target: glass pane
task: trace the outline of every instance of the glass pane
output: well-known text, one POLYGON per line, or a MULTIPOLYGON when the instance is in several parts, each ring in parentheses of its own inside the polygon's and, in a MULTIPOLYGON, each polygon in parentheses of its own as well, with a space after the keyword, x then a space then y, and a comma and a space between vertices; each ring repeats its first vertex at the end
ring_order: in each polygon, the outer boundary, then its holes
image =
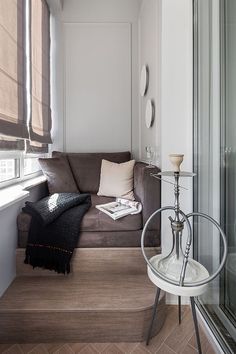
POLYGON ((24 161, 24 175, 28 175, 39 171, 41 170, 38 160, 38 158, 34 157, 32 158, 25 158, 24 161))
POLYGON ((236 36, 236 5, 235 0, 228 0, 225 4, 225 47, 226 51, 225 60, 225 142, 224 146, 225 164, 225 184, 224 188, 225 200, 225 220, 226 232, 228 239, 229 253, 227 265, 225 273, 225 290, 224 294, 223 305, 228 313, 236 322, 236 237, 236 141, 235 137, 236 127, 236 122, 235 118, 236 112, 236 102, 235 98, 236 86, 236 69, 235 65, 236 61, 236 44, 235 40, 236 36))
MULTIPOLYGON (((208 291, 198 298, 200 308, 205 316, 214 332, 218 336, 225 353, 231 353, 236 352, 236 320, 236 212, 236 141, 235 137, 236 127, 235 117, 236 113, 236 102, 235 98, 236 86, 236 71, 235 67, 236 59, 236 0, 199 0, 195 2, 198 20, 198 26, 195 30, 195 64, 197 68, 195 75, 195 131, 194 135, 195 155, 195 171, 198 175, 195 180, 194 207, 195 211, 206 213, 221 223, 228 239, 229 250, 229 257, 225 268, 221 275, 210 284, 208 291)), ((215 229, 206 222, 195 220, 194 225, 194 256, 212 273, 218 267, 222 251, 218 233, 215 229)))
MULTIPOLYGON (((219 222, 220 216, 220 169, 219 160, 220 144, 219 138, 220 114, 218 106, 219 88, 216 83, 214 67, 218 64, 220 54, 217 50, 217 45, 219 29, 213 22, 213 17, 212 10, 216 3, 214 0, 199 0, 198 5, 199 25, 198 40, 198 61, 199 65, 198 76, 198 108, 199 116, 196 135, 197 155, 197 185, 197 206, 195 210, 211 216, 219 222)), ((211 275, 219 265, 220 255, 219 233, 209 222, 201 218, 197 218, 194 222, 196 243, 194 252, 198 260, 206 267, 211 275)), ((219 305, 220 291, 220 284, 219 277, 209 284, 208 291, 199 297, 199 301, 206 306, 219 305)))
POLYGON ((0 159, 0 183, 3 182, 14 179, 19 177, 19 160, 17 159, 0 159))

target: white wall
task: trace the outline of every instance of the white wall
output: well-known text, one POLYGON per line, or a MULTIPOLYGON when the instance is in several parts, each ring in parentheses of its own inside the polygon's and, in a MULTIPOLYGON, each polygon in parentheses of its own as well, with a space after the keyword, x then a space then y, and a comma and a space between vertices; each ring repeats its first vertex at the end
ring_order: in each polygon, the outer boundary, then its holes
POLYGON ((65 55, 64 73, 65 77, 65 121, 64 130, 65 148, 67 152, 119 151, 126 150, 131 151, 132 138, 131 133, 132 122, 131 77, 131 27, 129 23, 106 23, 64 23, 65 55))
POLYGON ((45 192, 45 185, 41 185, 33 188, 29 190, 30 194, 27 198, 7 207, 3 210, 0 211, 0 275, 0 297, 10 284, 15 277, 16 269, 16 258, 15 253, 17 246, 18 235, 17 234, 17 223, 16 225, 17 216, 21 210, 24 205, 26 200, 34 201, 39 199, 43 196, 45 192))
POLYGON ((143 65, 147 65, 149 72, 149 83, 147 92, 144 97, 139 96, 139 158, 142 160, 147 160, 146 155, 145 146, 151 146, 155 149, 156 155, 154 161, 157 165, 160 165, 160 102, 160 60, 161 58, 160 53, 161 23, 161 0, 143 0, 139 17, 139 77, 143 65), (146 104, 148 99, 150 99, 154 102, 155 108, 155 117, 154 122, 151 128, 147 128, 145 124, 145 116, 146 104))
POLYGON ((135 22, 137 19, 140 7, 142 0, 78 0, 64 0, 63 13, 63 18, 64 22, 80 22, 85 20, 89 22, 97 22, 95 21, 104 22, 135 22))
POLYGON ((15 252, 17 244, 17 230, 16 219, 18 214, 20 210, 20 202, 1 211, 0 214, 1 235, 0 240, 0 297, 2 294, 9 285, 15 276, 15 252))
MULTIPOLYGON (((60 123, 55 125, 53 130, 54 142, 53 149, 63 146, 66 151, 97 151, 102 149, 109 151, 131 149, 134 155, 138 156, 139 145, 138 136, 138 16, 140 8, 141 0, 65 0, 62 11, 58 5, 55 12, 55 6, 52 6, 54 19, 52 22, 55 30, 54 36, 59 46, 53 50, 59 63, 54 70, 54 85, 55 89, 53 101, 53 114, 60 123), (101 41, 100 54, 101 60, 102 51, 108 42, 106 37, 109 32, 109 25, 115 27, 128 25, 131 33, 127 33, 126 39, 121 41, 121 51, 119 55, 130 61, 123 70, 125 65, 117 66, 114 60, 110 64, 116 65, 117 69, 110 78, 109 85, 105 85, 99 67, 93 69, 93 80, 96 75, 101 82, 100 91, 98 82, 97 99, 102 98, 103 105, 97 105, 94 97, 87 101, 79 101, 84 85, 85 75, 81 78, 82 70, 73 62, 74 67, 68 67, 64 60, 69 57, 73 50, 77 50, 77 54, 81 53, 81 43, 77 42, 78 27, 87 24, 92 28, 96 25, 101 24, 107 25, 107 33, 101 41), (114 75, 119 76, 120 73, 120 79, 114 87, 110 88, 114 75), (79 92, 74 89, 73 72, 75 77, 79 79, 77 83, 79 92), (86 131, 80 131, 84 122, 88 123, 86 131), (126 126, 126 133, 121 136, 122 126, 126 126), (91 131, 96 130, 97 134, 91 136, 91 131), (128 65, 132 72, 128 74, 128 65), (117 108, 118 102, 120 107, 119 112, 117 108), (124 81, 125 86, 120 85, 124 81), (73 94, 73 102, 70 101, 73 94), (107 102, 104 101, 107 96, 107 102)), ((90 76, 87 81, 86 92, 92 91, 93 87, 90 76), (89 89, 89 82, 92 84, 89 89)), ((82 63, 86 65, 84 72, 90 75, 87 65, 90 63, 82 63)), ((50 0, 49 3, 54 4, 56 0, 50 0)), ((79 59, 83 60, 82 55, 79 59)), ((117 30, 114 35, 118 34, 117 30)), ((95 31, 93 39, 95 39, 95 31)), ((105 66, 103 62, 103 70, 105 66)))
MULTIPOLYGON (((192 85, 193 81, 192 60, 192 0, 143 0, 140 12, 139 25, 139 72, 143 64, 148 65, 150 73, 150 81, 147 93, 144 98, 139 97, 140 105, 140 129, 139 133, 140 151, 140 158, 145 160, 145 146, 150 145, 156 147, 157 155, 156 163, 163 170, 171 170, 168 154, 173 153, 183 153, 185 157, 181 169, 192 172, 192 121, 193 117, 192 106, 192 85), (155 100, 156 110, 155 122, 152 128, 147 129, 145 125, 145 111, 146 101, 150 98, 155 100)), ((192 211, 192 180, 181 180, 181 185, 187 187, 188 191, 181 189, 180 203, 184 212, 188 213, 192 211)), ((165 254, 169 253, 172 243, 172 237, 168 218, 169 214, 162 214, 162 252, 165 254)), ((162 181, 162 206, 173 205, 174 199, 173 186, 162 181)), ((168 295, 168 302, 175 303, 177 299, 168 295)))
MULTIPOLYGON (((192 171, 192 121, 193 117, 192 106, 192 86, 193 82, 192 65, 192 0, 164 0, 162 3, 162 22, 161 55, 162 59, 161 64, 161 146, 161 164, 162 170, 170 170, 171 166, 168 157, 169 153, 182 153, 185 155, 181 170, 192 171)), ((186 214, 192 211, 192 179, 181 179, 181 185, 188 187, 188 192, 182 189, 180 199, 181 207, 186 214)), ((162 218, 162 249, 164 253, 169 252, 172 239, 169 231, 170 227, 165 214, 162 218)), ((162 206, 169 205, 173 205, 173 186, 162 182, 162 206)), ((174 297, 169 299, 170 302, 175 301, 174 297)))

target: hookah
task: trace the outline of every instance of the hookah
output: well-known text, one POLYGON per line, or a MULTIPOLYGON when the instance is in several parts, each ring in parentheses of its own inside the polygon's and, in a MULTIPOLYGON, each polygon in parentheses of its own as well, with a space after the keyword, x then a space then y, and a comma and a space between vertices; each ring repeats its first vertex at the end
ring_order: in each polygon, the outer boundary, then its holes
POLYGON ((159 297, 160 293, 160 289, 178 296, 179 310, 179 323, 181 323, 181 296, 190 296, 193 318, 194 322, 199 354, 202 354, 195 306, 194 297, 203 294, 207 289, 209 284, 221 271, 225 264, 227 256, 227 243, 225 234, 218 222, 208 215, 203 213, 197 212, 186 214, 181 210, 179 201, 180 191, 179 178, 193 178, 196 174, 189 172, 180 171, 180 166, 183 161, 184 154, 172 154, 169 156, 173 167, 173 171, 168 171, 160 172, 156 174, 152 174, 153 177, 162 180, 162 177, 170 177, 174 178, 174 183, 163 179, 163 181, 174 185, 174 205, 163 207, 157 210, 150 216, 145 225, 142 233, 141 242, 141 247, 144 258, 147 264, 147 272, 150 280, 157 286, 157 290, 152 319, 147 338, 146 344, 148 345, 151 335, 153 323, 156 315, 159 297), (223 251, 221 261, 216 271, 210 275, 207 269, 199 262, 189 257, 193 238, 192 228, 189 219, 192 217, 200 217, 206 219, 216 227, 222 240, 223 251), (156 215, 165 211, 172 211, 174 217, 168 216, 172 235, 172 245, 170 253, 166 256, 162 254, 157 254, 149 259, 145 251, 145 238, 149 224, 156 215), (187 232, 187 239, 185 248, 183 251, 183 231, 186 225, 187 232))
POLYGON ((175 195, 174 210, 175 215, 174 219, 169 215, 169 219, 172 232, 172 238, 173 242, 171 252, 167 256, 163 257, 161 256, 153 260, 153 265, 163 276, 167 276, 172 280, 177 280, 180 276, 179 285, 182 286, 184 281, 189 282, 196 280, 201 280, 208 277, 209 275, 208 271, 199 263, 189 258, 189 254, 192 241, 192 231, 190 231, 186 247, 185 254, 183 253, 182 244, 182 237, 185 219, 183 213, 180 209, 180 204, 179 200, 180 190, 179 181, 180 177, 193 177, 195 174, 187 172, 180 172, 180 166, 183 161, 184 154, 172 154, 169 156, 173 167, 173 171, 168 171, 157 174, 160 176, 174 176, 175 183, 174 184, 174 197, 175 195))

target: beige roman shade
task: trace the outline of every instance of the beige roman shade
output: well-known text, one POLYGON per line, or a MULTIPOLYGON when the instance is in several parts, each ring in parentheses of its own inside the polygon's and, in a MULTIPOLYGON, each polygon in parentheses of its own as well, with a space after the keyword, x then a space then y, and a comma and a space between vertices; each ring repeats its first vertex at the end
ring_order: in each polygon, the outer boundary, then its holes
POLYGON ((49 144, 52 143, 50 131, 51 131, 51 120, 50 97, 50 19, 50 15, 46 0, 32 0, 30 3, 30 47, 31 69, 31 115, 29 124, 30 142, 30 146, 32 150, 40 148, 40 146, 45 148, 45 144, 49 144))
POLYGON ((1 148, 13 149, 23 149, 24 147, 23 140, 18 141, 18 138, 23 139, 29 137, 27 126, 27 119, 25 109, 25 91, 25 40, 24 29, 25 13, 24 0, 0 0, 0 137, 0 144, 1 148))

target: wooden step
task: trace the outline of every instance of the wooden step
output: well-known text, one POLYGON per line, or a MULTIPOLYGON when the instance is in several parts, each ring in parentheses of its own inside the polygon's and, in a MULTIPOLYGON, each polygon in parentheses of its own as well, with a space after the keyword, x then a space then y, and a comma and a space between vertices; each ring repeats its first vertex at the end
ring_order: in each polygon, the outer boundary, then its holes
MULTIPOLYGON (((105 254, 103 250, 91 249, 86 253, 86 248, 81 253, 79 250, 75 258, 73 273, 68 276, 49 275, 45 273, 35 275, 31 268, 24 273, 21 266, 18 269, 18 275, 0 300, 0 343, 71 342, 132 342, 143 341, 146 337, 151 318, 156 289, 148 279, 146 272, 146 266, 140 253, 134 249, 106 249, 105 254)), ((162 293, 157 319, 154 326, 153 335, 157 333, 163 325, 166 310, 164 293, 162 293)), ((19 251, 17 257, 19 264, 23 254, 19 251)))
MULTIPOLYGON (((117 273, 119 274, 126 273, 128 268, 130 274, 131 273, 141 272, 146 275, 146 264, 142 255, 140 248, 77 248, 74 252, 73 258, 71 262, 71 273, 83 273, 104 272, 117 273)), ((55 272, 50 271, 37 268, 33 269, 32 266, 24 264, 25 253, 25 249, 17 249, 16 254, 16 274, 19 276, 45 276, 55 276, 55 272)), ((148 247, 146 250, 147 254, 151 257, 156 254, 160 254, 160 247, 148 247)))

